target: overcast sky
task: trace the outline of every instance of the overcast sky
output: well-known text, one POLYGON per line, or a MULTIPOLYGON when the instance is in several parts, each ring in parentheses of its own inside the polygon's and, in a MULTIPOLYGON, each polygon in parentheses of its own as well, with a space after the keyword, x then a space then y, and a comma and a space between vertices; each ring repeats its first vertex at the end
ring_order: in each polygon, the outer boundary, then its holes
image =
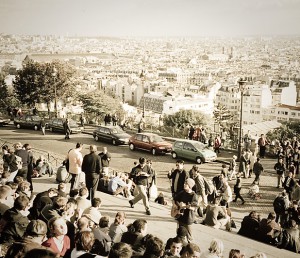
POLYGON ((166 37, 173 36, 231 36, 254 35, 300 35, 300 0, 0 0, 0 33, 17 34, 42 34, 100 36, 162 36, 166 37))

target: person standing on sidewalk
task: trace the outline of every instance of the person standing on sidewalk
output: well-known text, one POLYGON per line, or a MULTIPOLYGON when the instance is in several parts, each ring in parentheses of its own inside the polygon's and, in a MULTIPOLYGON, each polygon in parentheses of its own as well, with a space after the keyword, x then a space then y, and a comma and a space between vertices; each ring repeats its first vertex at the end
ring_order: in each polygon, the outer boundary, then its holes
POLYGON ((46 127, 45 120, 46 119, 42 118, 40 124, 41 130, 43 134, 44 135, 45 135, 45 131, 46 127))
POLYGON ((152 176, 151 173, 151 169, 146 164, 146 160, 144 157, 140 157, 142 158, 139 158, 139 164, 135 167, 132 170, 130 174, 130 178, 132 178, 135 184, 136 190, 137 188, 138 193, 135 197, 135 198, 129 201, 131 208, 134 208, 134 204, 141 200, 142 198, 146 211, 146 215, 151 215, 149 203, 147 193, 148 182, 148 178, 152 176))
POLYGON ((65 140, 67 139, 71 139, 70 138, 69 136, 71 131, 68 118, 67 118, 63 124, 64 131, 65 135, 65 140))
POLYGON ((253 171, 255 175, 255 176, 254 182, 258 182, 257 183, 259 186, 260 177, 261 173, 265 170, 264 169, 261 163, 260 162, 260 158, 257 158, 257 159, 253 166, 253 171))
POLYGON ((108 176, 109 174, 109 165, 111 158, 111 154, 108 152, 107 147, 103 147, 103 150, 100 154, 99 152, 100 159, 101 157, 102 172, 103 176, 108 176))
POLYGON ((72 176, 70 182, 71 183, 70 192, 73 188, 75 183, 75 180, 77 176, 81 171, 82 164, 83 158, 81 151, 82 149, 82 145, 81 143, 77 143, 76 146, 76 148, 69 151, 68 155, 69 165, 69 169, 68 171, 71 175, 72 176))
POLYGON ((171 190, 173 198, 177 193, 178 193, 184 189, 184 184, 186 180, 187 179, 189 178, 189 174, 188 173, 184 168, 184 161, 182 160, 177 160, 176 163, 176 169, 169 171, 168 176, 169 179, 171 179, 171 190))
POLYGON ((95 196, 96 191, 97 191, 101 169, 101 158, 96 154, 97 150, 97 149, 96 145, 90 145, 90 153, 84 156, 82 164, 82 171, 85 172, 86 178, 86 186, 89 190, 90 191, 88 199, 92 200, 95 196))
POLYGON ((233 202, 236 202, 238 198, 240 198, 242 202, 242 206, 245 202, 245 201, 241 195, 240 192, 242 188, 242 184, 241 175, 239 172, 237 175, 236 184, 234 186, 235 200, 234 198, 233 202))
POLYGON ((282 157, 278 159, 280 160, 275 164, 274 168, 277 174, 277 188, 280 188, 280 184, 282 184, 282 182, 286 168, 284 162, 283 164, 283 159, 282 157))

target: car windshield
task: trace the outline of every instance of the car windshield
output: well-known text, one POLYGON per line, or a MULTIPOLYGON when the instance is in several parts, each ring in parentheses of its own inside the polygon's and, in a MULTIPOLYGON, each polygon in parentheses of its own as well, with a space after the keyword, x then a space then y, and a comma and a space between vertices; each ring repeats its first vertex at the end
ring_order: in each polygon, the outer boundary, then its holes
POLYGON ((194 144, 193 142, 194 147, 198 149, 205 149, 206 147, 203 143, 199 142, 195 142, 194 144))
POLYGON ((112 133, 117 134, 124 133, 124 132, 121 128, 117 127, 115 129, 114 127, 111 131, 112 133))
POLYGON ((164 141, 162 137, 157 135, 152 135, 149 137, 151 142, 163 142, 164 141))

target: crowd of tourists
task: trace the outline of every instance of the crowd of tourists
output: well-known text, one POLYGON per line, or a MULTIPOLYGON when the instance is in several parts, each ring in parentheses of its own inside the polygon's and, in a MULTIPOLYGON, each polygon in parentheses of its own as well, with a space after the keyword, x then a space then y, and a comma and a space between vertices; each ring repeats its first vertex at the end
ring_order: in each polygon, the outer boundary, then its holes
MULTIPOLYGON (((126 214, 121 210, 116 212, 114 221, 110 222, 101 206, 101 199, 96 197, 96 192, 101 178, 107 177, 107 168, 111 157, 106 148, 98 155, 96 146, 90 145, 90 153, 83 156, 81 152, 83 144, 77 143, 75 147, 68 152, 65 164, 70 175, 70 189, 65 182, 59 183, 57 188, 51 188, 39 193, 35 193, 32 177, 39 167, 46 164, 42 156, 38 163, 35 159, 29 144, 16 143, 11 147, 3 145, 3 164, 1 168, 0 205, 0 236, 2 256, 9 257, 154 257, 225 257, 223 241, 217 239, 213 239, 207 250, 195 243, 191 226, 197 222, 196 215, 202 219, 201 223, 216 229, 223 228, 229 231, 234 224, 230 209, 230 203, 237 200, 240 181, 243 174, 239 172, 229 172, 232 168, 223 166, 220 174, 210 180, 201 175, 199 167, 194 165, 190 171, 185 171, 183 160, 177 160, 175 169, 168 173, 171 183, 171 189, 173 200, 173 215, 178 224, 176 235, 165 243, 158 237, 148 233, 147 219, 138 219, 130 223, 126 223, 126 214), (233 173, 236 180, 236 186, 233 193, 228 182, 233 173), (233 199, 234 192, 237 197, 233 199), (83 180, 79 179, 84 174, 83 180)), ((149 189, 155 182, 155 172, 150 161, 141 157, 134 166, 129 174, 120 173, 113 176, 108 183, 109 193, 116 195, 120 194, 129 199, 129 205, 133 208, 136 203, 142 200, 147 215, 151 215, 149 199, 149 189)), ((281 234, 277 234, 268 224, 274 214, 270 214, 267 218, 259 221, 259 226, 266 224, 265 234, 269 236, 269 228, 275 236, 275 240, 263 242, 279 245, 279 236, 288 238, 287 230, 280 229, 281 234)), ((238 250, 231 250, 228 257, 244 257, 243 251, 238 250)), ((159 195, 156 200, 160 204, 166 205, 163 195, 159 195)), ((289 224, 293 222, 279 213, 279 218, 289 224)), ((53 173, 48 163, 48 170, 39 173, 42 177, 44 173, 53 173)), ((265 257, 264 253, 258 253, 255 257, 265 257)), ((292 227, 297 228, 294 223, 292 227)))

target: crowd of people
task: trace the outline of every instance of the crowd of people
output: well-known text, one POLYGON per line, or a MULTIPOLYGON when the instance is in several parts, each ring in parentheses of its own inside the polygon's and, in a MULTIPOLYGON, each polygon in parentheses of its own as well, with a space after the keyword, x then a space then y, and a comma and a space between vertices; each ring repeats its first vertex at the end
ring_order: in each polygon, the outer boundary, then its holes
MULTIPOLYGON (((116 212, 114 222, 110 222, 108 216, 102 216, 101 199, 95 196, 100 180, 108 177, 110 154, 105 147, 101 153, 97 153, 96 145, 90 145, 90 154, 82 155, 82 144, 78 143, 68 152, 65 164, 70 175, 70 191, 67 192, 67 183, 59 183, 57 188, 50 188, 43 192, 35 194, 32 179, 35 170, 41 177, 45 173, 54 174, 42 156, 36 161, 29 144, 16 143, 13 147, 3 146, 3 164, 1 168, 0 207, 0 239, 3 257, 165 257, 224 257, 224 246, 222 240, 214 239, 207 250, 201 249, 194 241, 192 226, 200 217, 202 224, 217 229, 223 228, 229 231, 235 226, 229 204, 240 198, 244 205, 244 200, 240 193, 242 185, 242 177, 250 178, 251 172, 236 170, 235 156, 229 167, 223 165, 220 173, 211 180, 202 175, 199 167, 195 165, 191 170, 186 170, 183 160, 176 160, 176 168, 169 172, 173 205, 172 209, 178 225, 176 235, 165 243, 159 237, 148 234, 147 219, 137 219, 131 224, 126 223, 126 214, 121 210, 116 212), (236 181, 233 192, 228 182, 234 178, 236 181), (18 165, 18 157, 22 159, 18 165), (85 178, 81 181, 82 174, 85 178)), ((285 190, 281 195, 287 199, 286 204, 293 203, 291 207, 286 206, 287 212, 278 211, 274 203, 274 211, 266 218, 260 219, 254 210, 244 219, 239 234, 293 251, 298 253, 299 233, 298 226, 299 222, 298 203, 299 199, 289 199, 289 192, 293 197, 294 189, 288 192, 286 187, 294 180, 293 174, 289 175, 291 179, 287 178, 284 184, 285 190), (254 227, 253 219, 257 221, 254 227)), ((107 185, 109 193, 113 195, 124 195, 132 209, 137 202, 142 201, 147 215, 151 215, 149 188, 156 183, 156 174, 151 161, 141 157, 129 173, 118 173, 110 177, 107 185)), ((264 171, 257 158, 251 169, 255 175, 255 186, 259 184, 259 174, 264 171)), ((228 257, 244 257, 240 250, 231 250, 228 257)), ((161 193, 154 201, 166 206, 164 197, 161 193)), ((256 257, 266 257, 261 252, 256 257)))

